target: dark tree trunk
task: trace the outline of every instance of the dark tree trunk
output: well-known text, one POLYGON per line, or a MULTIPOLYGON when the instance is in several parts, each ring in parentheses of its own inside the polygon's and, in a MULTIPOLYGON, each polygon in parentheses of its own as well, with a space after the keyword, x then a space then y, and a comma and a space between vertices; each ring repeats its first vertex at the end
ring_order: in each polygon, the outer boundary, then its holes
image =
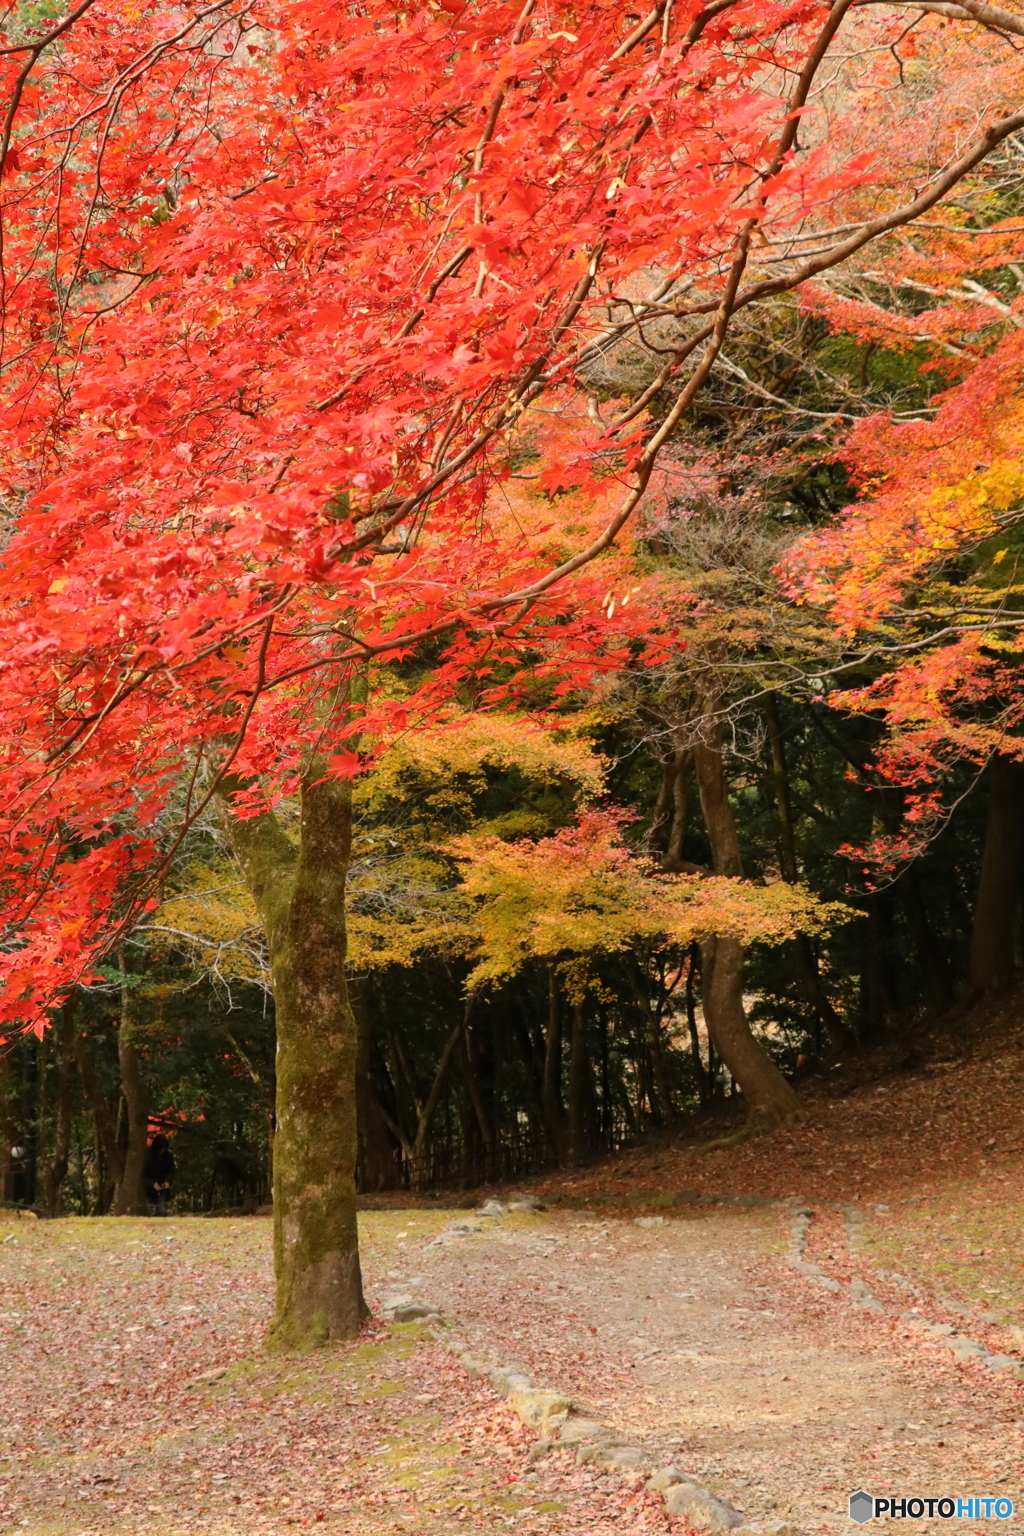
MULTIPOLYGON (((112 1211, 114 1215, 144 1215, 146 1210, 143 1173, 146 1154, 148 1121, 147 1100, 140 1059, 133 1037, 136 1009, 131 987, 125 981, 121 988, 121 1012, 117 1035, 121 1090, 125 1107, 127 1134, 121 1176, 115 1189, 112 1211)), ((123 975, 127 975, 128 956, 122 950, 119 954, 119 968, 123 975)))
MULTIPOLYGON (((723 1060, 744 1094, 750 1120, 757 1125, 790 1124, 800 1115, 800 1100, 775 1065, 765 1054, 751 1032, 743 1004, 744 950, 738 940, 718 936, 702 944, 702 997, 706 1023, 719 1057, 723 1060)), ((715 874, 741 877, 742 865, 734 816, 729 800, 724 767, 721 725, 708 718, 704 723, 705 736, 694 743, 692 751, 702 810, 712 849, 715 874)), ((706 712, 710 717, 714 708, 713 702, 706 712)))
POLYGON ((471 1007, 467 1004, 463 1033, 463 1059, 467 1088, 480 1136, 486 1162, 490 1169, 495 1153, 496 1138, 492 1121, 485 1104, 480 1080, 477 1041, 470 1021, 471 1007))
POLYGON ((711 1093, 711 1062, 706 1072, 702 1060, 696 1017, 694 980, 699 967, 699 948, 695 943, 691 948, 688 963, 685 992, 686 1014, 694 1072, 698 1090, 698 1096, 701 1107, 705 1107, 710 1103, 711 1093))
POLYGON ((585 1001, 580 999, 572 1004, 569 1073, 569 1111, 568 1132, 569 1160, 576 1165, 584 1160, 590 1150, 594 1135, 596 1102, 586 1022, 585 1001))
POLYGON ((11 1150, 14 1145, 16 1132, 11 1110, 14 1095, 12 1065, 13 1058, 12 1047, 6 1039, 0 1039, 0 1203, 11 1204, 14 1200, 14 1175, 11 1154, 11 1150))
MULTIPOLYGON (((274 984, 277 1037, 277 1097, 273 1160, 276 1308, 267 1343, 276 1348, 302 1350, 358 1334, 368 1310, 362 1295, 355 1201, 357 1032, 349 1000, 346 972, 345 888, 351 845, 351 785, 327 777, 325 765, 312 762, 303 778, 298 849, 293 845, 272 813, 243 821, 224 809, 230 836, 265 929, 274 984)), ((225 794, 241 786, 226 784, 225 794)))
POLYGON ((44 1201, 46 1214, 53 1219, 60 1215, 62 1186, 68 1170, 72 1132, 72 1104, 73 1082, 76 1068, 75 1055, 75 1018, 79 996, 74 991, 61 1008, 58 1024, 57 1053, 58 1081, 53 1154, 44 1174, 44 1201))
POLYGON ((549 1158, 560 1165, 565 1158, 565 1114, 562 1098, 562 1021, 561 998, 555 965, 548 965, 549 993, 547 1023, 545 1033, 545 1049, 543 1095, 545 1134, 549 1158))
MULTIPOLYGON (((779 856, 781 873, 786 882, 796 884, 799 879, 788 769, 776 699, 774 693, 767 693, 765 703, 765 715, 771 749, 779 830, 779 856)), ((847 1054, 854 1050, 856 1043, 852 1034, 829 1000, 820 976, 813 948, 807 934, 799 933, 794 940, 795 967, 798 987, 805 1001, 814 1012, 820 1026, 824 1028, 834 1051, 847 1054)))
POLYGON ((925 978, 929 1007, 933 1013, 941 1013, 953 1002, 953 995, 948 968, 934 937, 921 887, 918 865, 913 863, 896 886, 897 893, 902 895, 914 934, 915 941, 925 978))
POLYGON ((1006 986, 1013 978, 1015 967, 1015 937, 1024 837, 1024 765, 999 753, 993 757, 988 770, 989 805, 981 868, 973 918, 970 952, 970 987, 976 995, 994 991, 1006 986))
POLYGON ((600 1086, 601 1092, 600 1115, 600 1130, 605 1147, 609 1149, 613 1146, 614 1130, 614 1110, 611 1087, 608 1015, 607 1008, 602 1004, 599 1009, 600 1027, 600 1086))
MULTIPOLYGON (((460 1019, 446 1041, 426 1100, 422 1101, 413 1085, 416 1108, 416 1139, 407 1154, 413 1164, 413 1189, 425 1189, 430 1183, 424 1161, 427 1156, 427 1139, 447 1082, 451 1065, 464 1028, 464 1018, 460 1019)), ((474 998, 468 998, 465 1008, 469 1009, 474 998)))
POLYGON ((103 1215, 109 1207, 113 1194, 123 1175, 123 1157, 118 1144, 115 1127, 109 1106, 99 1086, 95 1070, 89 1036, 77 1028, 74 1032, 74 1047, 76 1060, 85 1098, 91 1110, 95 1129, 96 1178, 95 1187, 94 1215, 103 1215))
POLYGON ((360 1192, 377 1192, 398 1187, 399 1171, 387 1122, 372 1076, 373 1037, 369 981, 364 978, 349 978, 349 993, 357 1030, 357 1046, 355 1083, 358 1144, 357 1171, 360 1192))

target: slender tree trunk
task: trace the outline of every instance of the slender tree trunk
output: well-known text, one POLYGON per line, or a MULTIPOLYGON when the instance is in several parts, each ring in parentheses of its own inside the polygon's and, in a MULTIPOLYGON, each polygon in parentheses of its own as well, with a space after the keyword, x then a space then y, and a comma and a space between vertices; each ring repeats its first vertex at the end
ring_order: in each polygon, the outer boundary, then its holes
MULTIPOLYGON (((779 853, 781 874, 787 883, 796 884, 799 879, 788 768, 775 693, 767 693, 765 700, 765 715, 771 749, 779 830, 779 853)), ((804 933, 799 933, 794 940, 795 965, 798 987, 806 1003, 812 1008, 829 1039, 834 1051, 848 1053, 855 1049, 855 1039, 829 999, 821 980, 810 938, 804 933)))
MULTIPOLYGON (((750 1030, 743 1004, 744 950, 740 943, 729 937, 710 938, 702 946, 702 997, 706 1022, 716 1050, 739 1085, 745 1099, 750 1120, 757 1125, 790 1124, 800 1115, 800 1100, 773 1062, 767 1057, 750 1030)), ((739 877, 743 871, 734 816, 729 800, 724 768, 721 724, 705 720, 705 738, 694 742, 692 753, 704 819, 711 844, 716 874, 739 877)), ((713 700, 704 713, 711 716, 715 707, 713 700)))
POLYGON ((77 1028, 74 1032, 74 1051, 85 1098, 92 1112, 95 1135, 95 1160, 96 1164, 94 1214, 103 1215, 109 1207, 113 1192, 123 1177, 123 1160, 109 1106, 98 1084, 92 1054, 89 1036, 77 1028))
MULTIPOLYGON (((346 973, 345 886, 351 846, 351 785, 328 777, 325 765, 313 762, 302 779, 298 849, 272 814, 241 820, 224 807, 229 834, 266 931, 274 985, 277 1038, 277 1102, 273 1160, 276 1308, 267 1343, 275 1349, 303 1350, 357 1334, 368 1311, 362 1295, 355 1202, 357 1032, 349 1000, 346 973)), ((225 795, 242 786, 232 782, 224 786, 225 795)))
POLYGON ((443 1093, 452 1061, 462 1033, 463 1025, 461 1019, 452 1029, 443 1048, 426 1101, 417 1104, 417 1127, 412 1156, 419 1158, 424 1157, 431 1126, 443 1093))
POLYGON ((359 1190, 366 1192, 377 1192, 397 1187, 398 1169, 386 1120, 372 1076, 372 1018, 370 1005, 369 982, 364 978, 349 978, 349 993, 357 1029, 357 1048, 355 1085, 358 1144, 357 1172, 359 1190))
POLYGON ((574 1165, 582 1162, 590 1150, 594 1136, 596 1103, 586 1020, 586 1001, 581 998, 572 1004, 569 1073, 569 1159, 574 1165))
POLYGON ((915 941, 925 978, 930 1009, 937 1014, 942 1012, 954 1001, 948 967, 934 936, 922 890, 919 869, 916 862, 911 864, 896 887, 897 893, 902 895, 914 934, 915 941))
POLYGON ((9 1042, 4 1038, 0 1043, 0 1204, 11 1204, 14 1200, 14 1174, 11 1155, 11 1150, 15 1143, 15 1127, 11 1111, 14 1094, 12 1066, 13 1050, 9 1042))
POLYGON ((697 1085, 699 1102, 702 1108, 710 1104, 711 1092, 711 1076, 710 1069, 706 1072, 703 1064, 696 1020, 694 985, 695 974, 699 964, 699 948, 695 943, 691 948, 688 964, 685 995, 687 1022, 695 1077, 697 1085))
POLYGON ((647 1069, 645 1075, 648 1096, 653 1117, 658 1124, 666 1124, 671 1121, 673 1110, 666 1058, 662 1022, 652 1005, 641 968, 635 960, 629 960, 629 971, 634 995, 644 1021, 647 1069))
POLYGON ((485 1158, 489 1167, 494 1159, 496 1141, 494 1128, 486 1107, 480 1082, 474 1035, 469 1019, 470 1010, 467 1004, 466 1016, 463 1031, 463 1058, 468 1091, 483 1145, 485 1158))
POLYGON ((543 1094, 545 1133, 549 1158, 559 1164, 563 1162, 565 1154, 565 1113, 563 1105, 561 1085, 562 1071, 562 1032, 561 999, 555 965, 548 965, 549 997, 547 1024, 545 1032, 545 1050, 543 1094))
MULTIPOLYGON (((121 1012, 118 1030, 118 1058, 127 1125, 127 1141, 120 1179, 115 1190, 112 1215, 144 1215, 146 1210, 143 1176, 147 1142, 148 1118, 146 1094, 139 1055, 133 1039, 135 1006, 131 988, 124 982, 121 989, 121 1012)), ((128 958, 123 950, 119 952, 119 968, 123 975, 127 974, 128 958)))
POLYGON ((1014 939, 1021 877, 1021 857, 1024 846, 1024 765, 999 753, 993 757, 988 770, 989 804, 981 868, 973 918, 970 952, 970 981, 972 993, 980 994, 1001 989, 1012 979, 1015 967, 1014 939))
POLYGON ((58 1087, 55 1121, 53 1154, 44 1174, 44 1201, 46 1214, 53 1219, 61 1214, 61 1187, 68 1172, 72 1132, 72 1091, 76 1065, 74 1048, 75 1020, 78 998, 77 992, 73 992, 63 1005, 59 1016, 57 1045, 58 1087))

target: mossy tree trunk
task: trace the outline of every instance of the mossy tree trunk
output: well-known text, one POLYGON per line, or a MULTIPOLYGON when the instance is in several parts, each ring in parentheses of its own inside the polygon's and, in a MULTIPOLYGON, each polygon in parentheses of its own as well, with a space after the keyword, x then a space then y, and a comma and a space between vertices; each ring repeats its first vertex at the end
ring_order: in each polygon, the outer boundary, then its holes
POLYGON ((276 1308, 268 1339, 271 1348, 302 1351, 357 1334, 368 1312, 362 1293, 355 1201, 357 1033, 346 982, 345 886, 351 846, 351 786, 325 776, 323 764, 311 763, 302 782, 298 844, 294 845, 273 813, 242 821, 231 814, 228 798, 239 783, 225 780, 222 803, 231 840, 265 927, 274 985, 277 1036, 276 1115, 273 1160, 276 1308))

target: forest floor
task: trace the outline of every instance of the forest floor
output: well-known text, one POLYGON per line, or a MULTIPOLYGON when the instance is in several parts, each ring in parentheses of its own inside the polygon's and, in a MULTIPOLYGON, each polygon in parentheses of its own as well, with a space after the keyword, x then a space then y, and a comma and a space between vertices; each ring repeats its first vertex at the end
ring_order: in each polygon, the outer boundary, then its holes
POLYGON ((1013 1373, 955 1355, 929 1322, 957 1329, 996 1355, 1024 1355, 1024 1268, 1020 1215, 1024 1184, 1024 1051, 1009 1040, 965 1058, 934 1058, 870 1084, 815 1086, 801 1128, 712 1153, 670 1142, 543 1185, 548 1210, 482 1219, 428 1206, 363 1212, 360 1219, 366 1289, 376 1314, 359 1343, 294 1363, 265 1357, 259 1347, 271 1297, 270 1223, 263 1219, 16 1221, 0 1230, 0 1532, 61 1536, 179 1536, 195 1532, 247 1536, 306 1526, 365 1536, 436 1536, 462 1529, 594 1536, 671 1530, 674 1524, 639 1479, 577 1466, 569 1451, 529 1460, 533 1436, 447 1346, 459 1340, 488 1364, 516 1366, 684 1470, 756 1519, 784 1516, 807 1533, 849 1531, 847 1493, 1010 1497, 1023 1515, 1024 1388, 1013 1373), (792 1206, 729 1203, 730 1196, 800 1200, 811 1211, 806 1254, 835 1291, 791 1266, 792 1206), (400 1291, 443 1308, 443 1329, 384 1323, 381 1302, 400 1291), (869 1286, 878 1309, 858 1307, 853 1279, 869 1286))

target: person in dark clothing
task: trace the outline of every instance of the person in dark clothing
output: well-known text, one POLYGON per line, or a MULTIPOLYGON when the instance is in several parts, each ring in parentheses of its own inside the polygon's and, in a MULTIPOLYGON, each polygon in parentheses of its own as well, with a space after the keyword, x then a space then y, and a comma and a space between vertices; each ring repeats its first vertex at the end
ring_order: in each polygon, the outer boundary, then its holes
POLYGON ((176 1170, 175 1161, 166 1137, 162 1134, 156 1134, 147 1149, 144 1167, 144 1181, 147 1204, 156 1216, 167 1216, 167 1204, 176 1170))

